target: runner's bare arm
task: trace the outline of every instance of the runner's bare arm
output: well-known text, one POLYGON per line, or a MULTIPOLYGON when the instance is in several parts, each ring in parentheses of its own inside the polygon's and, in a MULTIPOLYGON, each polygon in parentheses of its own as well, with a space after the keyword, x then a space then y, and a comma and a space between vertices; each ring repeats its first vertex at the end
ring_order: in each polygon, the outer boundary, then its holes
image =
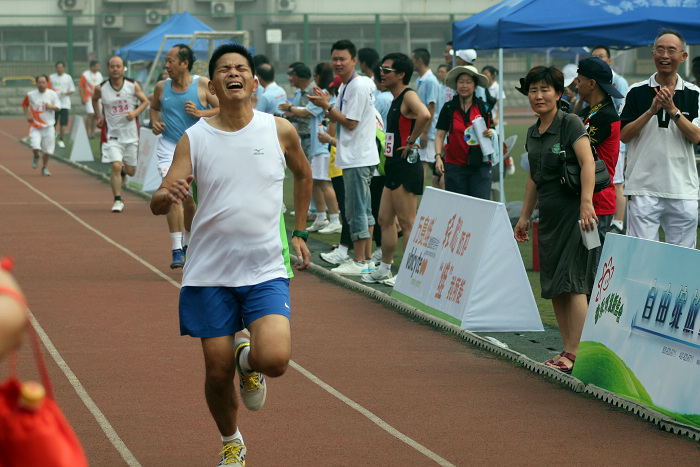
POLYGON ((97 85, 95 88, 94 93, 92 97, 92 104, 95 115, 96 120, 95 120, 97 128, 102 128, 103 119, 100 102, 101 96, 101 86, 97 85))
POLYGON ((172 204, 180 204, 189 194, 190 186, 194 178, 192 174, 192 168, 190 156, 190 147, 188 135, 184 134, 178 143, 175 150, 172 164, 160 187, 153 194, 150 206, 154 215, 163 215, 169 212, 172 204))
POLYGON ((209 79, 203 76, 199 78, 198 85, 198 94, 201 105, 211 107, 202 110, 198 109, 195 103, 187 100, 185 107, 185 111, 194 117, 199 118, 205 117, 206 118, 213 116, 219 113, 219 105, 218 98, 209 91, 208 87, 209 79))
POLYGON ((151 100, 149 114, 153 133, 157 135, 161 134, 165 128, 165 124, 162 122, 161 107, 161 100, 163 93, 164 81, 159 81, 156 85, 151 100))
POLYGON ((135 95, 137 99, 139 99, 140 103, 138 107, 127 115, 127 120, 131 121, 143 112, 148 105, 149 104, 148 99, 142 89, 139 83, 137 81, 135 84, 135 95))
MULTIPOLYGON (((276 117, 277 132, 280 143, 284 153, 287 165, 294 177, 294 205, 296 213, 294 230, 306 230, 306 214, 309 208, 313 183, 310 165, 301 147, 298 135, 291 123, 284 119, 276 117)), ((308 269, 310 258, 310 253, 305 241, 298 237, 292 237, 292 246, 301 262, 294 266, 299 270, 308 269)))

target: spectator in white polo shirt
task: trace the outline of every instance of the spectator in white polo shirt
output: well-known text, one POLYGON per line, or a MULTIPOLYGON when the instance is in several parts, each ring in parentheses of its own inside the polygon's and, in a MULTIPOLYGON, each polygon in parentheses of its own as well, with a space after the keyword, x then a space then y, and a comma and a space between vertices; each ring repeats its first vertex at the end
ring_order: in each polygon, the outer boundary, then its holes
POLYGON ((683 36, 675 30, 662 29, 654 43, 652 55, 657 71, 648 80, 632 84, 621 107, 621 140, 627 144, 627 164, 625 193, 628 197, 628 235, 658 241, 660 225, 664 230, 666 242, 695 249, 697 236, 699 184, 693 145, 700 143, 700 88, 683 80, 677 72, 679 67, 688 57, 683 36))

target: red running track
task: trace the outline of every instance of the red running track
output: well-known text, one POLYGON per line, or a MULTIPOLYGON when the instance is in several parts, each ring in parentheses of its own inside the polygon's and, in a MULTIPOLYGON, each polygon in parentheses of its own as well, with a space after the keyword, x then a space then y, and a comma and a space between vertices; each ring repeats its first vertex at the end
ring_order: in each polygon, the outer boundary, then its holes
MULTIPOLYGON (((240 428, 248 447, 248 466, 441 465, 699 465, 698 443, 661 431, 653 425, 592 398, 575 393, 511 363, 411 319, 368 298, 322 280, 309 273, 300 273, 292 280, 293 362, 285 376, 270 381, 266 406, 257 414, 241 410, 240 428)), ((15 275, 25 291, 34 316, 55 349, 46 352, 57 400, 73 425, 93 466, 212 466, 217 464, 220 439, 203 398, 203 364, 198 340, 179 336, 177 309, 179 271, 169 271, 169 242, 165 219, 152 216, 145 200, 126 192, 124 213, 110 213, 112 201, 109 185, 69 166, 52 160, 50 178, 30 168, 31 151, 17 141, 27 129, 23 120, 4 120, 0 131, 0 253, 16 259, 15 275), (60 367, 51 356, 56 355, 66 363, 60 367)), ((21 354, 22 369, 32 368, 26 344, 21 354)), ((0 375, 8 372, 3 361, 0 375)))

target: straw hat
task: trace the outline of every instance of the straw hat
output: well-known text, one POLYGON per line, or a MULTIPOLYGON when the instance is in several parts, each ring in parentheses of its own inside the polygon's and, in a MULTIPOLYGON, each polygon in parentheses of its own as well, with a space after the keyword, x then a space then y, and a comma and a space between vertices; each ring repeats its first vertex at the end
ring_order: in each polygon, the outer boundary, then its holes
POLYGON ((477 85, 487 88, 489 85, 488 79, 482 74, 480 74, 476 68, 472 66, 457 66, 451 70, 448 74, 446 78, 446 86, 454 90, 458 90, 456 84, 458 80, 459 76, 466 73, 473 77, 477 85))

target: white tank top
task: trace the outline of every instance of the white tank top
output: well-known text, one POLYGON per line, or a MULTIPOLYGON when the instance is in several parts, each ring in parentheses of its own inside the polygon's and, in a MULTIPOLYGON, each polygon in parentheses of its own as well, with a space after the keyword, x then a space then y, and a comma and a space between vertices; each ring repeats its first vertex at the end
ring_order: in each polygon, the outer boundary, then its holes
POLYGON ((191 238, 182 281, 182 286, 217 286, 236 287, 254 285, 273 279, 291 277, 291 273, 285 227, 282 215, 283 190, 286 162, 278 138, 276 124, 273 116, 255 110, 253 118, 247 126, 237 132, 228 132, 212 128, 204 118, 185 131, 189 139, 194 181, 193 188, 197 209, 192 225, 191 238))
POLYGON ((133 81, 125 77, 121 89, 115 90, 112 86, 109 80, 104 81, 101 86, 102 101, 105 125, 106 125, 106 141, 115 140, 121 143, 127 143, 138 142, 139 138, 137 119, 129 121, 126 116, 136 108, 135 85, 133 81))

